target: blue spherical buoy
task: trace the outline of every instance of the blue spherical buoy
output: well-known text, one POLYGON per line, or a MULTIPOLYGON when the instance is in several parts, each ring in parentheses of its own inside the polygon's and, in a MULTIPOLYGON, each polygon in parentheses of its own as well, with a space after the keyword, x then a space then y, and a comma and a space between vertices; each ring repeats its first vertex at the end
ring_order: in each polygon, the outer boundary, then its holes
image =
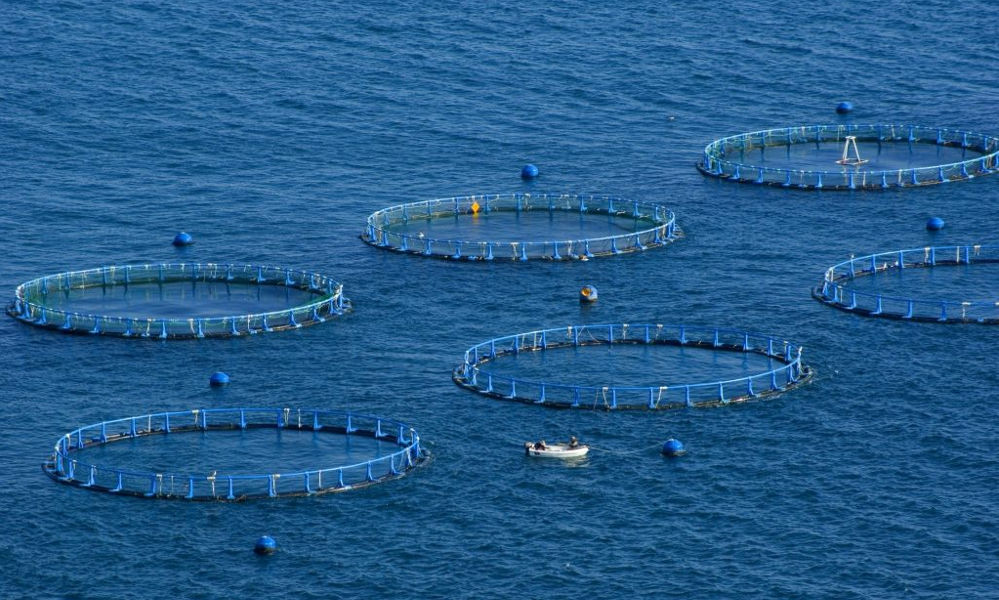
POLYGON ((213 387, 217 387, 227 385, 230 381, 229 375, 224 372, 214 372, 210 377, 210 385, 213 387))
POLYGON ((932 217, 928 219, 926 225, 926 229, 932 231, 938 231, 944 227, 945 222, 942 218, 938 217, 932 217))
POLYGON ((521 175, 522 179, 533 179, 539 175, 539 171, 538 167, 533 164, 527 164, 522 168, 521 175))
POLYGON ((579 298, 580 302, 595 302, 598 298, 598 294, 597 290, 594 286, 590 285, 585 285, 580 291, 580 296, 579 298))
POLYGON ((846 114, 853 111, 853 106, 851 102, 844 101, 837 104, 836 109, 837 114, 846 114))
POLYGON ((259 555, 273 554, 277 548, 276 542, 272 537, 264 535, 257 539, 254 548, 254 552, 259 555))
POLYGON ((662 450, 662 454, 671 457, 679 456, 685 453, 685 451, 683 443, 673 438, 670 438, 663 443, 662 450))
POLYGON ((185 246, 193 244, 193 239, 191 235, 185 232, 179 232, 174 238, 172 244, 178 247, 185 246))

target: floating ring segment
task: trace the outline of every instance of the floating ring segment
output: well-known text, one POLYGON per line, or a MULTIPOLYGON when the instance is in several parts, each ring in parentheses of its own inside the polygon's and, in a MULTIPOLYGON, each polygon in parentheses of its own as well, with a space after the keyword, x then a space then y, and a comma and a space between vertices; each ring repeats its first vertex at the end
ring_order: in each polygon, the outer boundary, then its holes
POLYGON ((552 407, 617 410, 622 409, 654 410, 686 407, 723 405, 768 397, 791 389, 810 379, 813 371, 802 363, 802 347, 772 336, 731 329, 655 324, 603 324, 599 325, 576 325, 563 328, 540 330, 497 338, 475 345, 466 351, 464 361, 453 370, 452 379, 459 386, 490 397, 552 407), (762 355, 777 362, 779 366, 751 376, 706 382, 668 381, 656 386, 617 386, 612 384, 592 386, 522 379, 499 374, 489 368, 490 362, 500 356, 531 352, 614 344, 663 345, 762 355))
POLYGON ((59 438, 50 457, 43 465, 44 472, 58 482, 96 491, 149 498, 224 501, 236 501, 255 498, 314 495, 356 489, 402 476, 427 459, 418 434, 412 427, 394 420, 345 412, 283 408, 213 408, 151 414, 103 422, 79 428, 59 438), (213 471, 207 474, 158 472, 127 469, 88 462, 77 457, 80 451, 121 441, 156 435, 172 435, 254 429, 261 428, 366 437, 395 444, 399 448, 388 454, 355 464, 317 466, 313 469, 290 472, 268 472, 257 474, 228 473, 213 471))
POLYGON ((856 290, 853 285, 858 278, 894 272, 900 274, 907 269, 923 269, 945 267, 968 266, 976 264, 999 263, 999 246, 981 245, 937 246, 887 252, 852 258, 828 268, 821 284, 812 289, 812 296, 826 305, 864 316, 926 322, 999 324, 999 302, 992 300, 961 300, 916 298, 856 290))
POLYGON ((863 125, 844 124, 779 128, 740 134, 716 140, 707 145, 697 167, 704 175, 737 182, 816 190, 886 189, 922 186, 961 180, 991 173, 999 167, 999 137, 959 130, 911 125, 881 124, 863 125), (919 145, 958 148, 962 159, 942 164, 895 169, 875 169, 857 154, 854 158, 857 142, 875 144, 879 153, 885 144, 906 144, 910 151, 919 145), (789 155, 794 145, 813 145, 817 150, 824 144, 843 148, 843 158, 824 170, 801 168, 774 168, 763 164, 768 153, 779 152, 784 148, 789 155), (853 138, 853 147, 848 156, 847 139, 853 138))
POLYGON ((7 307, 8 314, 28 324, 69 333, 84 333, 131 338, 175 339, 182 338, 227 337, 298 328, 323 322, 351 309, 350 301, 343 296, 343 285, 324 275, 306 271, 263 266, 205 263, 181 263, 114 266, 49 275, 23 283, 16 288, 14 300, 7 307), (129 285, 165 284, 178 282, 204 283, 209 282, 262 286, 281 286, 306 291, 314 295, 314 299, 294 307, 276 311, 216 317, 163 318, 152 315, 112 316, 68 311, 46 305, 47 298, 55 294, 69 294, 71 290, 118 287, 126 290, 129 285))
POLYGON ((377 211, 369 216, 361 240, 373 246, 418 255, 458 260, 572 260, 634 252, 667 245, 683 235, 673 212, 661 204, 601 196, 566 194, 511 194, 507 195, 482 195, 429 200, 399 205, 377 211), (533 240, 527 236, 514 242, 483 239, 440 239, 396 230, 413 221, 470 218, 498 213, 512 213, 520 217, 526 215, 551 215, 557 212, 607 216, 632 220, 635 229, 622 234, 590 238, 533 240))

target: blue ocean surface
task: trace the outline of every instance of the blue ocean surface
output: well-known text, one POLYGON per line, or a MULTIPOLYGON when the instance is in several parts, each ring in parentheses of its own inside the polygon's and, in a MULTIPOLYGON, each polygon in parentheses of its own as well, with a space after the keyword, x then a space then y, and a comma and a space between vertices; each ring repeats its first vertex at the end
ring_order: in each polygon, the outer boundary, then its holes
MULTIPOLYGON (((854 255, 932 245, 997 243, 999 175, 927 187, 870 192, 808 192, 704 179, 694 167, 706 144, 720 137, 774 127, 835 123, 905 123, 997 134, 999 6, 988 2, 766 3, 517 3, 443 2, 397 3, 65 1, 40 3, 0 0, 0 287, 11 300, 17 284, 46 274, 111 265, 182 261, 261 264, 317 271, 343 282, 354 312, 315 327, 228 339, 157 341, 66 335, 0 319, 0 387, 3 391, 0 598, 715 598, 999 598, 998 344, 994 327, 873 320, 823 306, 809 296, 827 268, 854 255), (55 484, 39 469, 62 434, 89 423, 159 411, 228 406, 346 409, 398 419, 417 427, 433 461, 406 477, 350 493, 227 504, 122 498, 55 484), (686 323, 763 332, 801 344, 815 380, 778 398, 725 407, 654 412, 553 410, 476 396, 449 381, 466 348, 492 337, 580 323, 686 323), (519 192, 592 193, 666 203, 686 235, 666 248, 582 262, 451 262, 381 251, 358 240, 369 214, 388 205, 457 195, 519 192), (523 441, 571 435, 594 447, 584 462, 566 464, 525 458, 523 441), (669 436, 684 441, 688 454, 672 461, 657 451, 669 436), (258 536, 272 535, 279 550, 267 558, 251 553, 258 536), (599 301, 584 307, 576 298, 586 283, 599 289, 599 301), (230 386, 210 389, 207 378, 219 369, 231 374, 230 386), (169 243, 182 230, 196 243, 180 250, 169 243), (539 165, 537 180, 519 178, 525 163, 539 165), (924 229, 931 215, 947 220, 939 233, 924 229), (857 108, 845 117, 833 111, 845 99, 857 108)), ((994 268, 968 272, 976 297, 997 289, 994 268)))

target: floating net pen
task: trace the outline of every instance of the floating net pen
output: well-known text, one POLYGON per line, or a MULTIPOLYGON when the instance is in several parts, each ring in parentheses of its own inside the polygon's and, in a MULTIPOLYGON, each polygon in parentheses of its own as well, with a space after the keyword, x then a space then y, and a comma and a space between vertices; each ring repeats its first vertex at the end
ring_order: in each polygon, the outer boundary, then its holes
MULTIPOLYGON (((212 408, 150 414, 102 422, 77 429, 60 437, 42 469, 55 481, 91 490, 113 494, 153 498, 211 501, 238 501, 247 499, 313 495, 357 489, 403 476, 429 458, 420 444, 420 437, 412 427, 394 420, 346 412, 281 408, 212 408), (392 447, 392 451, 362 461, 345 464, 322 464, 323 457, 315 456, 315 468, 289 471, 262 468, 256 473, 239 473, 213 469, 202 472, 167 472, 109 465, 87 459, 87 452, 109 445, 156 436, 187 437, 194 446, 205 443, 205 436, 220 435, 226 431, 244 431, 270 428, 279 432, 300 431, 303 435, 342 436, 372 439, 392 447)), ((288 437, 279 437, 281 444, 290 444, 288 437)))
POLYGON ((657 410, 686 407, 723 405, 764 398, 787 391, 810 379, 813 370, 802 364, 802 347, 772 336, 731 329, 655 324, 595 324, 534 331, 497 338, 475 345, 466 351, 464 360, 452 373, 453 381, 460 386, 490 397, 552 407, 615 410, 624 409, 657 410), (756 374, 726 379, 702 381, 666 381, 654 386, 604 385, 584 385, 515 377, 496 372, 491 363, 497 358, 527 352, 551 352, 571 348, 590 348, 611 345, 671 346, 709 351, 758 355, 765 358, 769 367, 756 374))
MULTIPOLYGON (((858 283, 878 277, 893 276, 897 279, 910 270, 915 273, 942 268, 952 269, 959 268, 966 269, 969 274, 976 264, 982 270, 986 265, 999 263, 999 245, 964 245, 927 247, 887 252, 851 258, 827 269, 821 284, 812 289, 812 296, 826 305, 865 316, 926 322, 999 324, 999 302, 993 299, 955 300, 887 293, 874 288, 868 290, 858 289, 858 283)), ((994 286, 989 287, 986 279, 986 288, 994 291, 994 286)))
POLYGON ((14 300, 7 307, 8 314, 28 324, 64 332, 136 338, 174 339, 182 338, 227 337, 298 328, 323 322, 339 315, 351 308, 349 300, 343 296, 343 285, 322 274, 306 271, 254 265, 180 263, 113 266, 50 275, 23 283, 16 288, 14 300), (233 306, 238 306, 246 312, 236 315, 233 306), (272 306, 265 306, 264 297, 269 298, 272 306), (164 314, 169 310, 181 314, 164 314), (80 309, 80 304, 93 309, 80 309))
POLYGON ((736 182, 816 190, 890 189, 930 185, 968 179, 991 173, 999 166, 999 137, 953 129, 891 124, 855 125, 842 124, 779 128, 740 134, 716 140, 707 145, 697 167, 705 175, 736 182))
POLYGON ((382 209, 369 216, 361 239, 372 246, 417 255, 469 261, 585 260, 599 256, 608 256, 665 246, 682 236, 673 212, 661 204, 603 196, 564 194, 510 194, 457 197, 409 203, 382 209))

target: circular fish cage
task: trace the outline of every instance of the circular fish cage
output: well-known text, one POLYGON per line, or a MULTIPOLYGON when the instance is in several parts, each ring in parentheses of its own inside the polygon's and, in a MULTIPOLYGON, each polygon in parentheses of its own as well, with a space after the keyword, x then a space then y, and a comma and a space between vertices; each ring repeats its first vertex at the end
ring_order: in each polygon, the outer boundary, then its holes
POLYGON ((664 246, 683 236, 673 212, 661 204, 603 196, 564 194, 482 195, 429 200, 399 205, 379 210, 368 217, 362 240, 373 246, 411 254, 457 260, 488 261, 504 259, 513 261, 544 260, 586 260, 598 256, 609 256, 664 246))
MULTIPOLYGON (((452 379, 459 386, 493 398, 559 408, 619 410, 623 409, 652 410, 724 405, 765 398, 787 391, 809 380, 814 372, 802 363, 802 347, 772 336, 731 329, 655 324, 603 324, 599 325, 580 325, 522 333, 493 339, 476 345, 466 351, 464 361, 453 370, 452 379), (760 372, 744 376, 704 381, 668 381, 650 385, 580 384, 544 381, 537 378, 522 378, 499 372, 495 367, 496 359, 531 352, 545 354, 551 350, 596 352, 600 346, 609 348, 617 346, 646 347, 673 346, 683 353, 690 349, 737 355, 741 361, 751 356, 758 357, 762 366, 760 372)), ((640 358, 636 363, 648 370, 648 360, 640 358)), ((582 354, 573 354, 573 360, 577 362, 582 354)), ((591 367, 588 372, 596 373, 599 369, 591 367)))
MULTIPOLYGON (((91 490, 136 497, 206 501, 239 501, 248 499, 314 495, 352 490, 401 477, 428 459, 417 433, 412 427, 394 420, 345 412, 283 408, 212 408, 150 414, 102 422, 79 428, 60 437, 42 469, 55 481, 91 490), (125 460, 129 453, 137 453, 144 439, 157 435, 177 444, 190 441, 197 451, 205 444, 207 436, 221 436, 228 432, 242 439, 253 430, 275 430, 279 445, 289 445, 288 432, 301 432, 311 440, 341 438, 348 451, 338 453, 344 458, 351 458, 351 445, 368 439, 370 458, 341 464, 323 464, 290 470, 270 469, 255 474, 236 472, 210 462, 199 470, 169 472, 132 466, 112 466, 87 457, 88 453, 125 460), (380 450, 384 444, 390 445, 387 453, 380 450), (116 453, 109 451, 116 446, 123 447, 116 453)), ((239 455, 271 456, 251 440, 237 447, 227 456, 216 456, 211 459, 220 463, 239 455)), ((162 463, 165 455, 184 458, 182 446, 176 446, 147 460, 162 463)), ((328 459, 333 454, 328 443, 317 448, 328 459)))
POLYGON ((827 269, 821 284, 812 289, 812 296, 826 305, 864 316, 925 322, 999 324, 999 303, 994 299, 966 300, 917 298, 903 292, 893 292, 892 288, 916 286, 923 290, 930 287, 945 287, 949 283, 941 279, 940 274, 949 271, 951 275, 950 287, 965 290, 979 286, 971 292, 983 295, 995 293, 994 278, 975 277, 971 271, 999 263, 999 246, 981 245, 937 246, 887 252, 851 258, 827 269), (866 283, 867 289, 860 288, 866 283), (938 276, 931 280, 930 275, 938 276))
POLYGON ((251 265, 181 263, 114 266, 49 275, 23 283, 16 288, 14 300, 7 307, 8 314, 28 324, 64 332, 136 338, 174 339, 185 338, 227 337, 298 328, 323 322, 351 309, 350 301, 343 296, 343 285, 324 275, 306 271, 251 265), (258 310, 269 302, 268 310, 258 310))
POLYGON ((735 182, 814 190, 865 190, 915 187, 968 179, 991 173, 999 166, 999 137, 959 130, 908 125, 882 124, 863 125, 841 124, 780 128, 741 134, 716 140, 707 145, 697 167, 705 175, 735 182))

